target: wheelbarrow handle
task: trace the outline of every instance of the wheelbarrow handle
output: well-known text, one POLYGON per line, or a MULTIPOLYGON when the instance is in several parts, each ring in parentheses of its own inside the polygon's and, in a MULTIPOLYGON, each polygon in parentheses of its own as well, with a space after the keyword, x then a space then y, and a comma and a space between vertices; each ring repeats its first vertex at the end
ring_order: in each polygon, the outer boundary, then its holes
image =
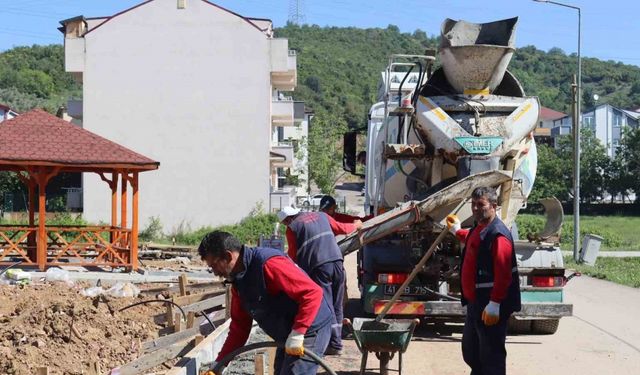
POLYGON ((349 318, 344 318, 342 322, 343 326, 347 327, 350 332, 351 333, 355 332, 354 331, 352 323, 349 318))

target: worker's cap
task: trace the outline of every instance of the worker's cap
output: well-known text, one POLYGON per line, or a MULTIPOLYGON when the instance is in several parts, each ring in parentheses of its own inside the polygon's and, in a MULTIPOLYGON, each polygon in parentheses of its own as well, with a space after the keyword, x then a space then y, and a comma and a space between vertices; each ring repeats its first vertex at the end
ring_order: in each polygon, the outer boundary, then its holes
POLYGON ((321 198, 321 199, 319 207, 319 210, 323 210, 331 207, 337 204, 335 200, 332 196, 326 195, 321 198))
POLYGON ((284 221, 287 217, 297 215, 300 211, 300 209, 289 206, 287 206, 277 213, 277 217, 280 222, 284 221))

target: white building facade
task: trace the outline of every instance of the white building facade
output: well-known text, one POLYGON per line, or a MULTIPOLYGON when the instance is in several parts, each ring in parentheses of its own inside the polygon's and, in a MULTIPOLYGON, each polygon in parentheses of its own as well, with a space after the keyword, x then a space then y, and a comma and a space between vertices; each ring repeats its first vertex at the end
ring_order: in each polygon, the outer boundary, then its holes
MULTIPOLYGON (((295 51, 289 51, 287 39, 274 38, 270 20, 245 18, 204 0, 151 0, 107 18, 75 18, 63 21, 61 30, 65 35, 65 66, 83 85, 83 101, 72 105, 82 109, 72 117, 82 120, 83 127, 159 161, 159 171, 140 176, 142 194, 140 203, 141 227, 152 217, 159 217, 167 231, 181 227, 213 226, 238 222, 257 207, 268 208, 273 187, 270 176, 273 165, 272 134, 274 127, 294 124, 294 102, 280 102, 273 92, 294 90, 297 80, 295 51)), ((109 208, 103 199, 108 187, 92 174, 85 174, 83 183, 84 191, 83 213, 89 221, 108 221, 109 208)))
MULTIPOLYGON (((607 104, 603 104, 597 106, 582 113, 582 127, 591 129, 595 135, 605 147, 607 155, 611 158, 615 157, 616 153, 624 134, 624 129, 628 127, 633 128, 637 128, 639 123, 640 113, 621 109, 607 104)), ((572 116, 567 116, 554 120, 552 134, 557 141, 557 136, 571 134, 572 120, 572 116)))

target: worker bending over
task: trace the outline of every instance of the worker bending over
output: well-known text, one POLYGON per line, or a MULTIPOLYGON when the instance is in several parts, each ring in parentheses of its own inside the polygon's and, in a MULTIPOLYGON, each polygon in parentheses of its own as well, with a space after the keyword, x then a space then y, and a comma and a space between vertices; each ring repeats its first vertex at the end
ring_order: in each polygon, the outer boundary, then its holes
POLYGON ((341 337, 342 328, 345 273, 343 265, 343 257, 335 239, 335 235, 342 234, 348 234, 362 227, 362 222, 358 220, 353 223, 340 223, 322 212, 301 212, 298 208, 286 207, 278 213, 278 219, 288 227, 286 233, 288 248, 288 254, 323 290, 326 299, 331 307, 333 317, 331 339, 325 354, 330 355, 341 355, 342 343, 341 337))
POLYGON ((331 334, 332 314, 330 306, 324 299, 322 290, 282 252, 275 249, 244 246, 228 232, 214 231, 205 236, 198 247, 199 254, 216 275, 226 278, 232 284, 231 321, 227 338, 215 362, 246 344, 254 319, 266 334, 279 343, 285 343, 285 349, 277 349, 274 366, 274 374, 283 375, 315 374, 318 366, 314 361, 302 357, 305 347, 322 357, 327 347, 331 334))
POLYGON ((449 229, 460 241, 465 243, 461 268, 461 278, 462 304, 467 306, 467 314, 463 333, 462 348, 464 361, 470 366, 472 375, 506 375, 506 353, 505 344, 508 319, 513 312, 520 311, 521 307, 519 280, 512 236, 510 231, 496 215, 497 201, 496 191, 489 187, 479 187, 472 192, 472 209, 475 225, 469 230, 461 228, 460 220, 454 215, 448 215, 447 222, 449 229))
POLYGON ((364 222, 372 218, 374 215, 370 215, 363 217, 354 216, 337 212, 336 210, 337 206, 336 200, 330 195, 326 195, 321 198, 319 209, 320 211, 325 213, 331 217, 338 222, 343 223, 353 223, 357 220, 364 222))

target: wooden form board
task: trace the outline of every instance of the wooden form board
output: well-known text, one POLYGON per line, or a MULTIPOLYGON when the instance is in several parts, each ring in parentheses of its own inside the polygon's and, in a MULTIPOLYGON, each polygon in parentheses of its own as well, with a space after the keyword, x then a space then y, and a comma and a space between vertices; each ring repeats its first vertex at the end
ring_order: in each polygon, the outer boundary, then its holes
POLYGON ((212 363, 221 349, 228 334, 229 326, 231 321, 227 320, 212 333, 208 336, 199 344, 188 353, 182 357, 175 366, 166 373, 166 375, 199 375, 200 368, 203 364, 212 363))

